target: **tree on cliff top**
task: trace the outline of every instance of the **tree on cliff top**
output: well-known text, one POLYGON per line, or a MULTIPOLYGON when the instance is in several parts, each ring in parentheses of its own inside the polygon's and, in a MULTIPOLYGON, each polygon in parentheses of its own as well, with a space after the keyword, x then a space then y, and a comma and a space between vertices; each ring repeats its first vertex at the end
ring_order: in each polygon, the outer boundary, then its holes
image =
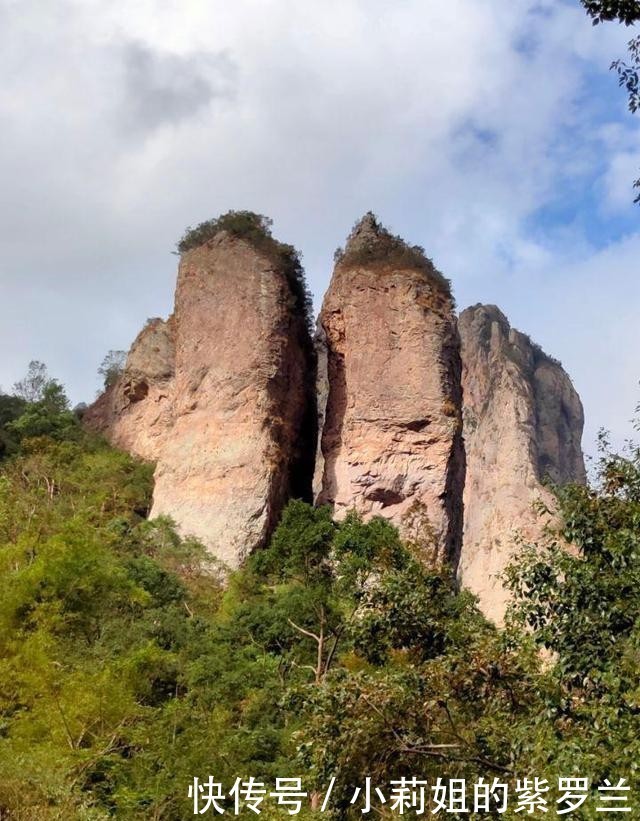
POLYGON ((338 248, 334 255, 335 264, 347 267, 373 267, 380 266, 423 271, 449 294, 450 292, 450 282, 435 267, 422 246, 408 244, 400 235, 395 235, 383 225, 373 212, 369 211, 354 225, 348 237, 344 248, 338 248))
POLYGON ((189 226, 177 245, 178 252, 183 253, 202 245, 223 231, 235 237, 247 240, 256 247, 262 247, 266 245, 279 244, 273 239, 271 231, 273 221, 269 217, 246 210, 237 211, 232 210, 215 218, 199 223, 195 228, 189 226))
POLYGON ((103 379, 105 390, 114 385, 123 372, 126 360, 126 353, 121 350, 110 350, 105 356, 101 364, 98 369, 98 373, 103 379))

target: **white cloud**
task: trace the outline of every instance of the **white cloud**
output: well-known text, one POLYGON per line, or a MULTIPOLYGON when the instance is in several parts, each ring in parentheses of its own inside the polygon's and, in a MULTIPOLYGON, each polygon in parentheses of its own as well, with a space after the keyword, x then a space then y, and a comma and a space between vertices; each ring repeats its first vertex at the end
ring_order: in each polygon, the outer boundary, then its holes
MULTIPOLYGON (((6 387, 21 374, 29 357, 43 358, 70 386, 74 399, 90 398, 97 385, 95 369, 107 348, 127 346, 147 316, 169 312, 176 259, 169 254, 184 227, 231 208, 251 208, 274 216, 276 234, 302 248, 314 292, 320 299, 330 275, 332 253, 360 214, 371 207, 396 231, 421 244, 453 281, 461 305, 478 300, 497 302, 560 359, 569 360, 584 394, 601 374, 582 380, 582 363, 590 367, 590 328, 581 326, 580 311, 604 303, 613 313, 639 306, 636 293, 602 293, 603 281, 592 272, 581 281, 579 302, 568 298, 582 271, 594 271, 604 258, 580 226, 549 226, 548 236, 530 220, 540 207, 593 176, 606 151, 611 155, 610 167, 602 169, 603 208, 623 209, 623 181, 632 163, 634 131, 621 99, 619 118, 604 122, 584 83, 624 50, 626 33, 615 26, 592 29, 578 4, 530 0, 450 0, 446 3, 370 0, 181 0, 142 0, 138 3, 59 0, 0 1, 0 71, 8 80, 0 90, 1 172, 4 192, 0 213, 2 303, 0 307, 0 383, 6 387), (543 317, 558 314, 532 292, 562 303, 564 322, 551 334, 543 317)), ((609 407, 588 398, 586 411, 604 425, 621 413, 635 365, 628 350, 620 350, 620 367, 603 366, 602 380, 616 379, 609 407)), ((607 257, 619 280, 630 273, 627 245, 621 242, 607 257)))

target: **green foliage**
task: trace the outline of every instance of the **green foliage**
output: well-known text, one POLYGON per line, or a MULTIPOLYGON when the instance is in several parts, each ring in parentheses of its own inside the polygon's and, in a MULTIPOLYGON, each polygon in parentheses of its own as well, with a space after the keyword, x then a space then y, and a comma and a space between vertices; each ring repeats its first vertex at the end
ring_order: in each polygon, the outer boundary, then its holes
POLYGON ((338 248, 333 256, 335 262, 346 267, 363 266, 373 267, 378 266, 401 269, 405 268, 423 271, 434 281, 448 293, 450 293, 450 283, 434 266, 421 246, 408 244, 400 236, 394 235, 387 229, 381 225, 378 219, 372 212, 368 212, 362 220, 355 224, 347 240, 346 249, 338 248), (363 224, 367 230, 362 232, 363 224))
POLYGON ((0 460, 16 452, 19 444, 19 438, 17 434, 10 429, 9 424, 19 418, 26 408, 26 401, 20 397, 0 394, 0 460))
POLYGON ((64 390, 58 381, 50 377, 44 364, 38 361, 31 361, 27 375, 14 385, 15 395, 11 396, 0 395, 0 459, 17 452, 22 447, 37 448, 37 438, 46 437, 60 440, 77 438, 79 431, 78 418, 69 408, 69 403, 64 390))
POLYGON ((290 501, 269 544, 223 583, 201 544, 179 535, 169 519, 147 520, 153 471, 74 425, 64 426, 68 404, 58 384, 49 380, 36 401, 0 401, 4 430, 17 431, 12 448, 0 467, 0 817, 8 819, 162 819, 178 821, 194 814, 186 791, 193 778, 211 774, 229 788, 238 777, 253 776, 272 785, 276 777, 301 776, 307 789, 319 792, 335 777, 331 817, 348 820, 362 815, 349 799, 368 776, 381 785, 402 776, 513 780, 525 774, 549 778, 579 774, 597 781, 625 776, 637 787, 640 692, 638 686, 640 594, 640 450, 617 456, 604 447, 598 486, 558 489, 563 528, 549 548, 529 546, 508 576, 517 598, 507 629, 500 632, 481 616, 471 595, 457 590, 449 573, 432 566, 419 531, 407 545, 385 519, 364 522, 354 513, 335 523, 328 509, 290 501), (565 539, 577 546, 579 553, 564 550, 565 539))
POLYGON ((218 217, 201 223, 194 228, 188 227, 177 245, 178 252, 184 253, 194 248, 199 247, 208 241, 214 239, 216 235, 223 231, 234 237, 246 240, 256 247, 271 247, 274 242, 271 234, 272 220, 266 216, 247 211, 230 211, 218 217))
POLYGON ((121 350, 110 350, 106 355, 98 369, 98 373, 103 379, 104 388, 107 389, 114 385, 123 372, 126 360, 126 353, 121 350))
POLYGON ((534 685, 539 661, 524 639, 502 636, 480 616, 470 595, 457 593, 449 574, 421 566, 388 522, 379 518, 365 523, 352 513, 340 524, 333 523, 327 510, 292 501, 287 508, 269 548, 253 557, 245 570, 236 576, 222 606, 240 644, 250 634, 252 643, 277 660, 290 731, 283 753, 295 746, 297 767, 318 791, 336 777, 335 806, 340 818, 359 817, 359 810, 349 807, 350 790, 369 776, 382 783, 409 773, 422 777, 473 775, 508 772, 512 760, 517 720, 524 726, 541 708, 540 694, 534 685))
POLYGON ((509 570, 510 585, 522 599, 515 616, 535 630, 536 641, 559 656, 558 670, 562 670, 568 682, 581 680, 586 670, 610 667, 623 655, 640 619, 640 451, 634 450, 628 458, 610 452, 606 439, 601 439, 602 455, 599 465, 599 487, 569 486, 557 490, 563 518, 563 527, 558 539, 543 550, 539 547, 525 549, 522 559, 509 570), (575 545, 579 552, 565 550, 566 543, 575 545))
POLYGON ((594 25, 608 21, 616 21, 629 26, 640 19, 640 2, 637 0, 579 0, 587 12, 592 19, 594 25))
POLYGON ((545 547, 529 545, 508 572, 508 580, 518 599, 511 615, 513 623, 528 628, 536 644, 553 654, 554 663, 549 672, 553 696, 548 702, 546 722, 553 730, 552 747, 546 751, 547 760, 555 758, 556 766, 571 761, 574 767, 590 771, 594 779, 615 778, 622 767, 633 775, 633 787, 638 787, 636 762, 640 753, 640 690, 636 673, 640 659, 640 449, 632 446, 624 456, 611 451, 606 437, 602 435, 596 487, 571 486, 557 490, 563 524, 555 540, 545 547), (569 543, 578 550, 566 550, 569 543))
POLYGON ((149 505, 150 469, 84 434, 69 441, 42 437, 5 464, 0 485, 0 807, 7 818, 183 818, 192 812, 186 789, 194 775, 212 773, 230 785, 238 775, 250 774, 272 783, 277 776, 300 775, 317 788, 330 767, 338 779, 338 800, 344 803, 348 786, 371 771, 383 778, 398 773, 403 763, 418 772, 483 770, 485 757, 496 755, 495 768, 510 757, 506 719, 487 741, 489 729, 469 727, 470 720, 495 726, 498 706, 508 711, 507 687, 516 688, 517 655, 479 615, 470 597, 458 596, 448 576, 421 567, 386 520, 364 523, 352 513, 340 525, 332 521, 329 510, 291 501, 268 549, 258 553, 220 589, 201 546, 179 537, 168 520, 149 522, 141 517, 149 505), (452 720, 465 741, 456 740, 455 755, 435 759, 420 751, 449 737, 452 720), (478 705, 495 686, 496 711, 490 721, 478 705), (422 730, 425 699, 433 700, 434 718, 422 730))
POLYGON ((312 320, 312 298, 308 290, 299 254, 294 247, 277 241, 271 234, 272 220, 265 216, 249 211, 236 211, 232 210, 216 218, 201 223, 194 228, 188 227, 177 245, 178 253, 183 254, 207 243, 223 231, 233 237, 247 241, 258 251, 272 261, 276 269, 284 273, 290 285, 296 308, 311 328, 312 320))
POLYGON ((22 414, 6 426, 7 430, 22 440, 45 436, 57 439, 71 438, 78 429, 78 421, 75 415, 70 411, 68 400, 61 385, 54 380, 50 380, 43 389, 39 400, 28 404, 22 414))
POLYGON ((105 818, 114 814, 124 818, 144 817, 157 787, 145 782, 145 766, 158 766, 152 751, 159 738, 171 745, 184 672, 184 648, 209 616, 219 592, 218 582, 203 567, 204 550, 197 544, 180 539, 168 521, 146 522, 142 517, 150 505, 151 469, 76 429, 71 439, 44 437, 24 441, 20 454, 5 462, 0 478, 0 816, 10 818, 105 818))

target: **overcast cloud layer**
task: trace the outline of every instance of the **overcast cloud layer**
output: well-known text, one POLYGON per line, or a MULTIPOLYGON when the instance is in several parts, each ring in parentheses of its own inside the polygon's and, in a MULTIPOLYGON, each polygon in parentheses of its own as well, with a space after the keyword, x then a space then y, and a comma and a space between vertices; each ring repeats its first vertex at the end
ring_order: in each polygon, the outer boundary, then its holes
POLYGON ((638 395, 640 215, 630 187, 640 165, 639 123, 626 112, 625 99, 607 69, 612 59, 624 55, 628 31, 615 26, 591 27, 577 0, 303 0, 162 0, 148 1, 0 0, 0 176, 3 192, 0 204, 0 384, 7 390, 36 357, 66 384, 74 402, 92 400, 99 385, 96 369, 107 349, 128 347, 146 318, 171 311, 176 264, 171 252, 185 227, 232 208, 255 210, 272 216, 276 236, 299 247, 318 304, 330 278, 333 252, 361 214, 371 208, 396 232, 421 245, 453 283, 458 306, 492 301, 566 367, 583 398, 587 415, 586 450, 592 451, 596 429, 605 425, 620 439, 626 434, 638 395))

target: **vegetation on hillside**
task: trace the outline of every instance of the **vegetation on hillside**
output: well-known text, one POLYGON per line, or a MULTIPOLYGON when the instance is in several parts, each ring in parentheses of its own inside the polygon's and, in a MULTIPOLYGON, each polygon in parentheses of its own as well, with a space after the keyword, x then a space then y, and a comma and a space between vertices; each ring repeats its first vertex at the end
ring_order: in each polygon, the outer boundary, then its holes
MULTIPOLYGON (((188 785, 212 775, 229 790, 237 778, 255 777, 272 789, 276 778, 299 776, 310 795, 298 817, 310 819, 333 778, 334 786, 326 818, 363 818, 353 791, 369 778, 384 790, 392 779, 415 776, 434 783, 437 778, 497 779, 512 786, 525 776, 548 778, 552 788, 559 775, 590 778, 590 799, 569 818, 596 819, 597 784, 625 776, 637 790, 640 695, 637 680, 640 629, 640 451, 621 456, 603 451, 598 487, 559 490, 564 535, 580 547, 579 554, 567 554, 558 543, 538 550, 527 549, 508 575, 518 599, 506 631, 498 631, 481 616, 471 595, 457 591, 449 575, 424 565, 385 520, 333 522, 329 510, 291 501, 270 543, 224 584, 199 543, 179 537, 169 520, 148 521, 152 471, 81 429, 56 382, 47 378, 34 398, 0 397, 1 435, 10 443, 0 463, 0 818, 8 819, 162 819, 178 821, 195 816, 188 785)), ((286 817, 287 809, 264 802, 262 818, 286 817)), ((503 818, 522 818, 511 808, 503 818)), ((379 818, 394 815, 383 805, 379 818)))

